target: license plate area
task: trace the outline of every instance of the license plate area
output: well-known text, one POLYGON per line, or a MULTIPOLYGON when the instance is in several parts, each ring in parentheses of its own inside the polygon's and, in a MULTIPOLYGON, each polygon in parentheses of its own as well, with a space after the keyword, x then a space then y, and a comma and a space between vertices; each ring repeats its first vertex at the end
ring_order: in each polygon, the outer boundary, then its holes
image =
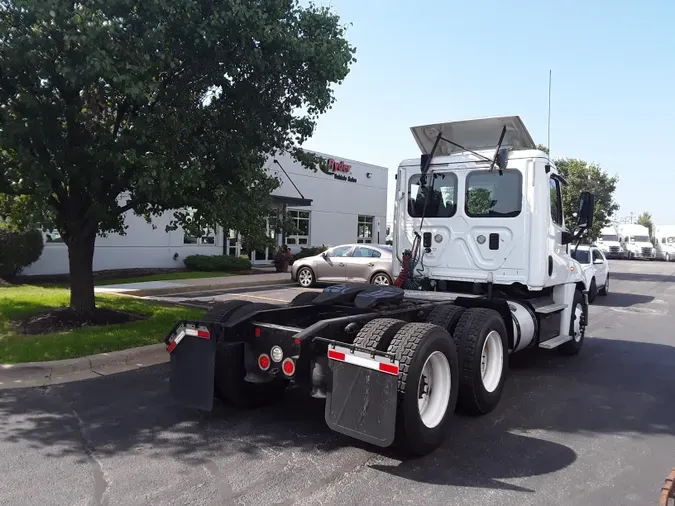
POLYGON ((170 395, 175 402, 185 407, 209 411, 213 408, 215 359, 216 351, 216 340, 209 337, 208 332, 200 332, 200 336, 190 331, 191 327, 179 326, 174 333, 173 338, 169 343, 170 351, 170 364, 169 387, 170 395), (178 343, 172 346, 176 339, 178 339, 178 343))
POLYGON ((398 363, 382 357, 374 357, 370 354, 339 346, 329 345, 328 350, 329 364, 332 374, 332 378, 326 399, 325 418, 327 425, 336 432, 382 447, 390 446, 394 442, 397 402, 398 363), (390 365, 387 372, 380 370, 380 363, 390 365))

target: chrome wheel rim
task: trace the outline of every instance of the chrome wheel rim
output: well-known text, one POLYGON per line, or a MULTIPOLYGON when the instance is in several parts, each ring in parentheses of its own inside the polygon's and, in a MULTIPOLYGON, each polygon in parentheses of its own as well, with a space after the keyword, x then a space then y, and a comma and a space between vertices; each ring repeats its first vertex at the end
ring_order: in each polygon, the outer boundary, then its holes
POLYGON ((309 287, 312 284, 313 278, 311 271, 308 270, 310 269, 302 269, 298 274, 298 280, 301 286, 305 287, 309 287))
POLYGON ((386 275, 382 274, 379 274, 375 276, 373 280, 373 284, 378 285, 388 285, 390 284, 389 279, 386 275))
POLYGON ((439 425, 445 416, 449 404, 452 382, 449 362, 446 356, 440 351, 434 351, 427 359, 423 367, 418 387, 418 411, 423 424, 428 428, 433 428, 439 425))
POLYGON ((500 383, 503 372, 504 363, 503 358, 503 345, 501 337, 498 332, 493 330, 489 332, 484 342, 481 354, 481 378, 484 388, 490 393, 495 391, 500 383))

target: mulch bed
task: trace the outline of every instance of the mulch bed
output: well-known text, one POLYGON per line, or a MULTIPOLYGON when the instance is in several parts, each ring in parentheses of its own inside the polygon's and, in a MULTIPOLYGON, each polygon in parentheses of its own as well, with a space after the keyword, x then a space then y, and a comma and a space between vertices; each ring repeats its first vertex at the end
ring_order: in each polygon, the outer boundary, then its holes
POLYGON ((135 313, 126 312, 105 308, 97 308, 91 316, 84 319, 70 308, 64 308, 35 314, 20 322, 15 322, 14 326, 16 331, 24 334, 35 335, 69 331, 77 328, 90 327, 118 324, 124 324, 129 322, 142 320, 147 318, 147 316, 135 313))

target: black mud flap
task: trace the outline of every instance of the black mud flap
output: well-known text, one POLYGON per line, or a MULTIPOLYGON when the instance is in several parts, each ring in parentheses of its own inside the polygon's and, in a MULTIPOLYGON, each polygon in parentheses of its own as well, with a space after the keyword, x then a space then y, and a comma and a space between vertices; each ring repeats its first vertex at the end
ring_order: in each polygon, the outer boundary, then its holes
MULTIPOLYGON (((388 447, 394 442, 397 404, 397 375, 382 372, 373 368, 337 360, 329 360, 329 366, 332 372, 331 386, 327 394, 325 416, 326 423, 333 431, 382 447, 388 447)), ((334 348, 328 352, 331 359, 331 351, 335 350, 339 355, 355 357, 364 364, 368 359, 375 363, 376 359, 350 352, 340 348, 334 348)))
MULTIPOLYGON (((214 378, 216 347, 215 336, 200 337, 185 335, 170 353, 170 395, 175 402, 185 407, 208 411, 212 410, 214 394, 214 378)), ((179 335, 185 330, 179 327, 175 333, 179 335)))

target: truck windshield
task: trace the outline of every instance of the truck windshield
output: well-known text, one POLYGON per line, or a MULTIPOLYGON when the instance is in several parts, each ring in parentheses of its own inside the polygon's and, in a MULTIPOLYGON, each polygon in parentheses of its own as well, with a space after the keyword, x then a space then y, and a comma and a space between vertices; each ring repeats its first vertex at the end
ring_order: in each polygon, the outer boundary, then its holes
POLYGON ((505 170, 501 176, 497 171, 480 170, 468 173, 466 181, 465 213, 471 217, 514 217, 520 214, 522 206, 522 174, 516 170, 505 170))
POLYGON ((618 241, 618 237, 615 235, 602 235, 601 237, 602 241, 614 241, 614 242, 618 241))
POLYGON ((457 192, 457 176, 451 172, 434 172, 428 174, 426 187, 422 188, 420 184, 420 174, 410 176, 408 187, 408 212, 411 217, 449 217, 454 216, 456 212, 457 192), (426 209, 424 209, 426 196, 428 192, 432 192, 429 197, 426 209))
POLYGON ((584 264, 588 264, 590 263, 589 258, 589 251, 587 250, 578 250, 574 251, 573 249, 571 256, 580 263, 584 264))
POLYGON ((631 238, 631 242, 649 242, 649 237, 647 236, 632 236, 631 238))

